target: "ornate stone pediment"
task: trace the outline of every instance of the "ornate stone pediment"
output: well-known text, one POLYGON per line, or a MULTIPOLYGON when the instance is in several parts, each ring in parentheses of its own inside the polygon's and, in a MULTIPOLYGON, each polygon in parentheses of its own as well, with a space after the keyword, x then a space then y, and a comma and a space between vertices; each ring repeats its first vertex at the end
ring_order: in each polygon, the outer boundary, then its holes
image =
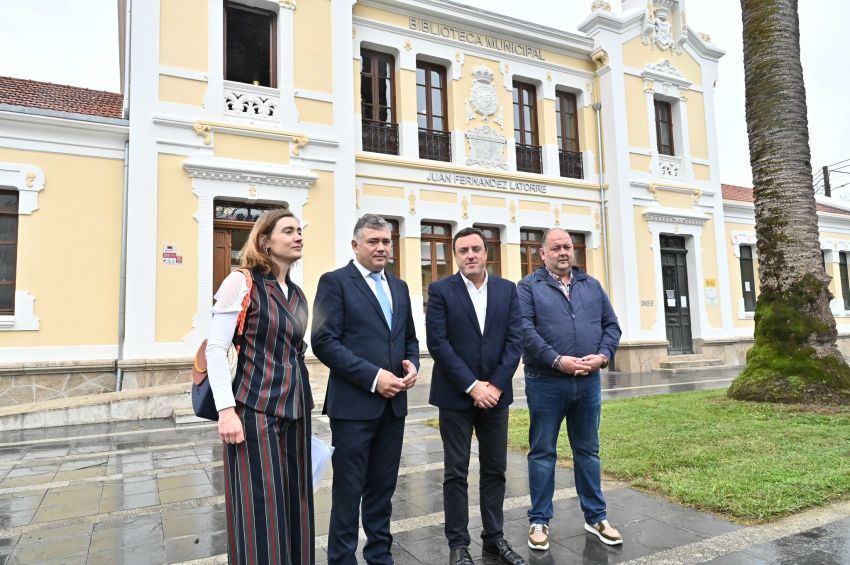
POLYGON ((678 77, 684 78, 683 73, 673 66, 669 59, 665 59, 653 65, 647 65, 647 68, 656 72, 664 74, 672 75, 678 77))

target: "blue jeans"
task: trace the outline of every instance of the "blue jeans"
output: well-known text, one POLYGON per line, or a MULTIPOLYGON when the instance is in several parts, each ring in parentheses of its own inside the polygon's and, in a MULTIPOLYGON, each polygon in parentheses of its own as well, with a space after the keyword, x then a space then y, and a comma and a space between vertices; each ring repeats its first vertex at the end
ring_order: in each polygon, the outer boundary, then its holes
POLYGON ((586 523, 593 524, 607 518, 605 501, 601 488, 601 468, 599 456, 599 428, 601 408, 601 379, 598 371, 583 377, 562 376, 558 377, 543 375, 526 369, 525 374, 527 404, 530 412, 530 427, 529 434, 530 450, 528 454, 529 486, 532 506, 528 513, 530 523, 548 524, 553 515, 553 498, 558 435, 563 421, 567 420, 567 431, 572 451, 576 489, 586 523))

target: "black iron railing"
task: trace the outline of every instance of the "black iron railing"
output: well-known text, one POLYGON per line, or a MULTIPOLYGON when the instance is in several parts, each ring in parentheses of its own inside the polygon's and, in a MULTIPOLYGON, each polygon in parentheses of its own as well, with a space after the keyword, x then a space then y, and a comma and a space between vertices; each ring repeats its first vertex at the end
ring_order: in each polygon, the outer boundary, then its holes
POLYGON ((567 151, 559 150, 560 177, 583 179, 583 170, 582 155, 578 152, 567 151))
POLYGON ((447 132, 420 128, 418 131, 419 141, 419 157, 423 159, 437 160, 447 162, 451 162, 451 134, 447 132))
POLYGON ((527 145, 516 143, 516 158, 518 171, 534 173, 542 173, 542 155, 541 146, 535 145, 527 145))
POLYGON ((399 151, 399 139, 398 124, 394 124, 364 119, 362 121, 362 134, 363 150, 371 152, 398 155, 399 151))

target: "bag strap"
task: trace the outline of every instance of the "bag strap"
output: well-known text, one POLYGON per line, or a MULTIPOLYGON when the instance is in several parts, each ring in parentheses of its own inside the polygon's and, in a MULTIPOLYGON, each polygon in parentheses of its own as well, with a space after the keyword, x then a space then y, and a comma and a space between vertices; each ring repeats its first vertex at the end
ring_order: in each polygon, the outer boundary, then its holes
POLYGON ((251 298, 251 292, 253 284, 253 277, 251 273, 248 269, 238 269, 245 277, 248 291, 243 300, 240 313, 237 322, 237 326, 236 333, 234 337, 234 342, 237 353, 241 346, 244 327, 246 317, 251 298))

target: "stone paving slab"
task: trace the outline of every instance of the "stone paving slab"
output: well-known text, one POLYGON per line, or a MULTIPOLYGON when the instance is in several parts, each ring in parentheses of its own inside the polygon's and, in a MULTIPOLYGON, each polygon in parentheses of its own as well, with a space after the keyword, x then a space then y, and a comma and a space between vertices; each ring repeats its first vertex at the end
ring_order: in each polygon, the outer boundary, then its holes
MULTIPOLYGON (((220 446, 214 423, 175 425, 166 419, 6 432, 0 443, 0 564, 66 564, 226 563, 226 533, 220 446)), ((525 543, 528 510, 527 467, 524 454, 510 452, 505 510, 505 536, 530 563, 698 563, 850 563, 850 507, 828 510, 776 526, 745 528, 609 481, 604 484, 611 519, 626 536, 623 547, 608 548, 584 532, 571 469, 557 468, 551 548, 546 552, 531 551, 525 543)), ((449 551, 443 536, 442 491, 443 454, 438 432, 424 423, 437 412, 427 404, 427 385, 411 390, 401 469, 393 508, 394 556, 398 564, 446 564, 449 551)), ((677 375, 608 375, 603 382, 605 398, 725 386, 735 374, 718 370, 677 375)), ((471 552, 477 562, 491 563, 481 552, 477 460, 473 456, 469 481, 471 552)), ((330 479, 324 480, 316 494, 317 563, 325 563, 330 501, 330 479)), ((314 432, 327 440, 331 436, 326 417, 314 415, 314 432)), ((517 406, 524 406, 523 382, 515 381, 517 406)))

